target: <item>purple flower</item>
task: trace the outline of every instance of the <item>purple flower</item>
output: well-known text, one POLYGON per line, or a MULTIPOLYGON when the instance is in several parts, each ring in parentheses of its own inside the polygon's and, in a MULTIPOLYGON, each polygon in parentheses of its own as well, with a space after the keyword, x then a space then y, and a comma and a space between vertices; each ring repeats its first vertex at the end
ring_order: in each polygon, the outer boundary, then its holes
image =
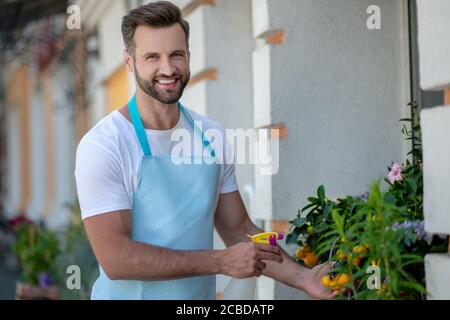
MULTIPOLYGON (((395 231, 401 230, 409 230, 414 231, 415 236, 417 240, 421 240, 425 241, 430 245, 433 239, 433 235, 426 232, 424 228, 424 222, 420 220, 417 220, 413 221, 405 221, 401 223, 395 222, 397 223, 392 224, 391 228, 395 231)), ((411 239, 409 240, 408 241, 406 237, 405 240, 408 246, 410 243, 411 239)))
POLYGON ((403 179, 402 175, 402 171, 403 169, 401 165, 397 163, 394 163, 387 177, 387 178, 391 184, 393 184, 397 181, 401 181, 403 179))
POLYGON ((42 288, 48 288, 52 286, 53 284, 53 280, 51 276, 48 272, 41 272, 39 275, 39 286, 42 288))

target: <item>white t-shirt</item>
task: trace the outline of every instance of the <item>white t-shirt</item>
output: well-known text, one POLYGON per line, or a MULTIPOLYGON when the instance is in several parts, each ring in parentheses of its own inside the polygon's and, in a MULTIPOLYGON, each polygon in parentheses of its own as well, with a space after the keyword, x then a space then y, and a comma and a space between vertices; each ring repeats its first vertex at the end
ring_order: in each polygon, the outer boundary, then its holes
MULTIPOLYGON (((138 140, 132 123, 116 109, 100 121, 82 138, 77 148, 75 173, 76 186, 83 219, 96 215, 113 211, 131 209, 133 204, 133 195, 137 182, 143 152, 138 140)), ((160 156, 170 156, 173 146, 179 142, 171 140, 172 131, 182 128, 192 131, 192 126, 183 114, 175 127, 169 130, 153 130, 145 129, 146 133, 153 155, 160 156)), ((238 190, 233 161, 221 161, 221 166, 218 193, 228 193, 238 190)), ((225 130, 217 123, 204 116, 200 115, 189 109, 185 108, 194 121, 201 121, 203 131, 210 129, 220 130, 225 138, 225 130)), ((223 152, 216 152, 220 156, 229 156, 233 154, 230 146, 226 141, 223 145, 223 152)), ((200 134, 195 133, 195 138, 201 142, 200 134)), ((193 150, 193 156, 198 156, 193 150)))

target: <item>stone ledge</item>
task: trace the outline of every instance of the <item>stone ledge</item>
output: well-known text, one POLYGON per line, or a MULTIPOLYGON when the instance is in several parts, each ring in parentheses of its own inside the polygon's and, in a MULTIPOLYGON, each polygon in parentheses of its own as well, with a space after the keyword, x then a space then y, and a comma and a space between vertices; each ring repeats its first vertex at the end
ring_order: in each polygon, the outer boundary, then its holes
POLYGON ((422 110, 421 117, 423 152, 424 205, 425 226, 425 230, 430 233, 437 234, 450 234, 450 217, 448 209, 450 206, 450 199, 448 196, 448 190, 450 190, 450 140, 445 137, 450 136, 450 107, 433 107, 433 108, 422 110))
POLYGON ((191 87, 198 83, 202 81, 213 80, 217 80, 218 78, 218 70, 215 68, 209 68, 198 73, 192 77, 188 85, 190 87, 191 87))
POLYGON ((450 254, 429 254, 425 256, 426 287, 429 294, 426 299, 433 300, 450 300, 450 254))
POLYGON ((286 40, 285 31, 280 29, 276 29, 278 30, 269 30, 264 32, 257 37, 257 39, 261 39, 265 40, 266 44, 269 45, 282 45, 284 44, 286 40))
POLYGON ((287 139, 288 135, 288 129, 286 125, 287 124, 281 123, 277 124, 273 124, 256 128, 257 130, 264 129, 268 129, 269 131, 269 135, 271 139, 276 139, 277 137, 280 141, 281 140, 287 139), (271 129, 278 130, 278 135, 275 133, 271 131, 273 130, 271 129))
POLYGON ((444 105, 449 106, 450 106, 450 88, 447 88, 444 93, 444 105))

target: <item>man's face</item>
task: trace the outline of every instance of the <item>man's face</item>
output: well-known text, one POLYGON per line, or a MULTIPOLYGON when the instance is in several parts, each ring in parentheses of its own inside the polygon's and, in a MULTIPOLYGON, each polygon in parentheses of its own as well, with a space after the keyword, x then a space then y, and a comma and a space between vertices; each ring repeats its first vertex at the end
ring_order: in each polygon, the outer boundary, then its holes
POLYGON ((172 104, 178 102, 182 95, 184 90, 190 79, 189 60, 189 53, 187 49, 186 38, 185 34, 181 26, 178 23, 169 27, 159 28, 154 28, 147 26, 137 26, 135 33, 135 47, 134 69, 136 80, 139 86, 145 93, 164 104, 172 104))

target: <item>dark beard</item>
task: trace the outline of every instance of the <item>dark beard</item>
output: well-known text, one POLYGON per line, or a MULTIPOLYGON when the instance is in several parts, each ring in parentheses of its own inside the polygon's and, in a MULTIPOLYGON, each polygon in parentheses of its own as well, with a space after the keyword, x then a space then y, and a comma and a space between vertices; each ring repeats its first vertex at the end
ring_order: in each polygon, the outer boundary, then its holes
POLYGON ((134 68, 136 80, 139 86, 145 93, 153 98, 158 101, 164 104, 173 104, 178 102, 182 95, 184 90, 188 83, 190 78, 190 73, 186 74, 186 76, 182 76, 181 74, 174 75, 179 79, 180 83, 179 89, 170 92, 166 91, 158 90, 156 82, 152 79, 153 80, 144 80, 139 74, 135 66, 134 68))

